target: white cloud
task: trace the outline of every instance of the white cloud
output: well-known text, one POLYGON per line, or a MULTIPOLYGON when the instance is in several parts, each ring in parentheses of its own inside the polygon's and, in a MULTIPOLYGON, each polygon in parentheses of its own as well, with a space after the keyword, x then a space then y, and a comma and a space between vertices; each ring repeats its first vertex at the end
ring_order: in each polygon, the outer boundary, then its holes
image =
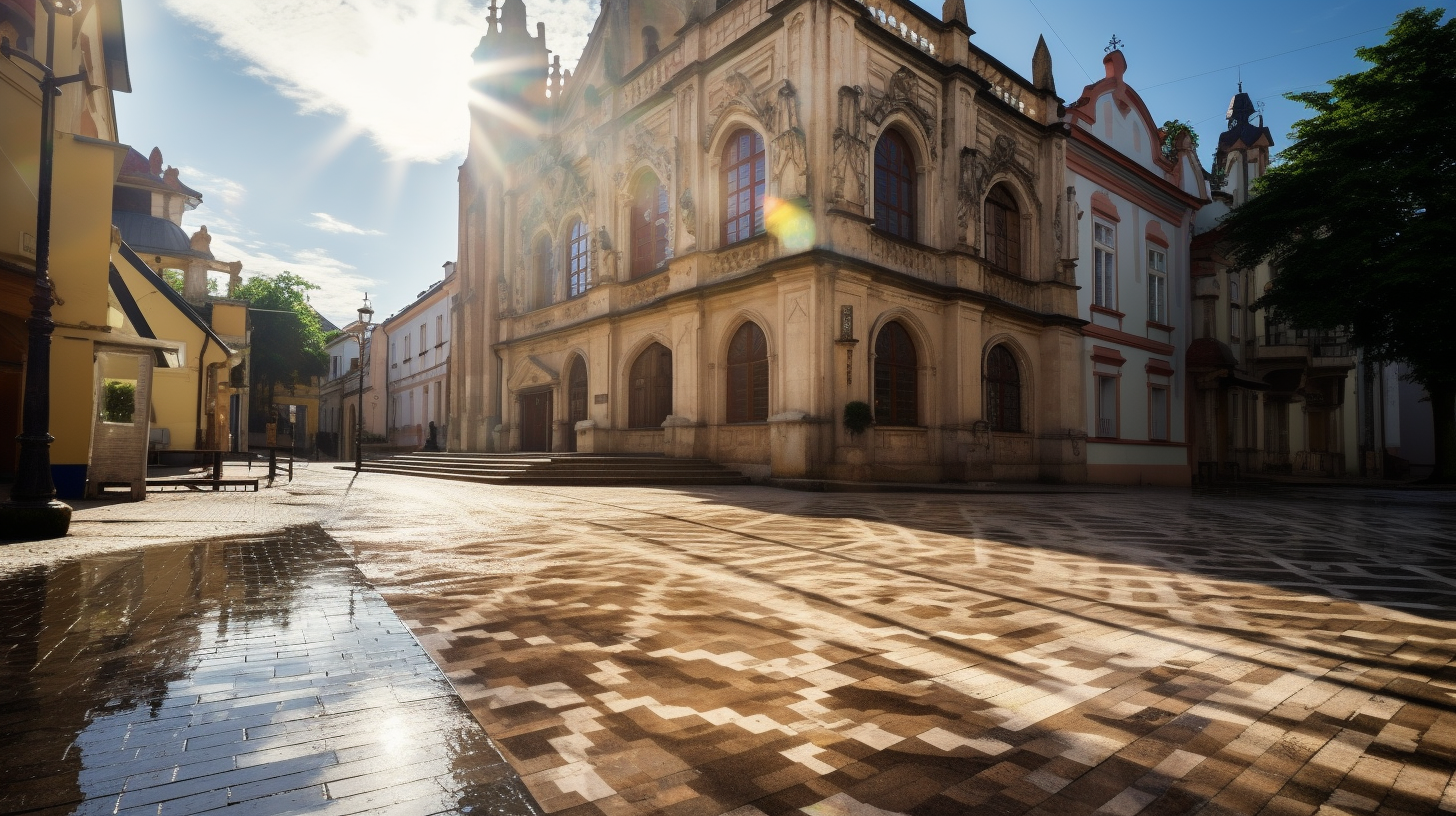
MULTIPOLYGON (((486 27, 485 8, 473 0, 163 0, 174 13, 212 33, 223 47, 249 63, 251 72, 269 81, 307 113, 319 112, 341 116, 352 131, 366 133, 393 160, 435 162, 464 154, 468 135, 467 84, 472 67, 470 55, 486 27)), ((546 24, 548 44, 562 57, 563 67, 574 66, 596 16, 597 0, 533 0, 528 7, 532 33, 538 19, 546 24)))
POLYGON ((318 212, 312 213, 314 220, 306 225, 330 233, 348 234, 372 236, 384 235, 384 233, 378 230, 360 228, 326 213, 318 212))
POLYGON ((367 290, 375 288, 377 281, 362 274, 353 266, 330 255, 327 250, 319 248, 295 249, 286 245, 259 240, 246 228, 204 205, 186 215, 189 232, 201 224, 206 224, 212 237, 211 252, 219 261, 242 261, 244 279, 257 275, 272 276, 285 271, 293 272, 321 288, 309 292, 310 302, 321 313, 340 326, 352 319, 367 290))
POLYGON ((204 200, 213 195, 228 207, 236 206, 244 200, 247 190, 242 184, 227 178, 211 174, 203 170, 189 166, 180 167, 182 182, 204 194, 204 200))

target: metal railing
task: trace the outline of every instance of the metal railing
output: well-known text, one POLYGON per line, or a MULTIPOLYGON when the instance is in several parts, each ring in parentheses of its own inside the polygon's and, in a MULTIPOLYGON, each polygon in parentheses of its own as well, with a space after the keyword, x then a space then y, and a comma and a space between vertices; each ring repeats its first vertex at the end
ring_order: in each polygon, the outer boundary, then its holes
POLYGON ((1313 357, 1347 357, 1353 355, 1348 333, 1341 330, 1330 331, 1298 330, 1280 326, 1267 328, 1259 343, 1263 347, 1282 346, 1299 346, 1309 348, 1313 357))

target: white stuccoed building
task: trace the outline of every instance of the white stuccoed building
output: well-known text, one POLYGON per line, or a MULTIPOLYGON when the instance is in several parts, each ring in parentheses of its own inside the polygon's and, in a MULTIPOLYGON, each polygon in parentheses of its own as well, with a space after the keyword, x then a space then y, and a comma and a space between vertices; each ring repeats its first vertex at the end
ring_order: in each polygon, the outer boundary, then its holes
POLYGON ((375 352, 388 354, 385 366, 386 420, 388 443, 394 447, 421 448, 428 442, 431 421, 437 425, 437 446, 443 450, 447 441, 449 372, 453 324, 451 310, 456 281, 454 261, 444 264, 444 277, 419 294, 416 300, 380 324, 375 339, 375 352))

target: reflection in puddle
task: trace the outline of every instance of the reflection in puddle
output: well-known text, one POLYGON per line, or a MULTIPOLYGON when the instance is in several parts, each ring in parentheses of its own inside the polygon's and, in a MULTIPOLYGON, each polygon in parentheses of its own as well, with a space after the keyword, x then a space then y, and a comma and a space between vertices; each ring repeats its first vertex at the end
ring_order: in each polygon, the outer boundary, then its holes
POLYGON ((105 555, 27 571, 0 579, 0 812, 197 813, 247 802, 246 814, 316 811, 355 813, 404 805, 408 812, 536 813, 524 789, 420 646, 334 542, 317 527, 299 527, 268 538, 239 538, 105 555))

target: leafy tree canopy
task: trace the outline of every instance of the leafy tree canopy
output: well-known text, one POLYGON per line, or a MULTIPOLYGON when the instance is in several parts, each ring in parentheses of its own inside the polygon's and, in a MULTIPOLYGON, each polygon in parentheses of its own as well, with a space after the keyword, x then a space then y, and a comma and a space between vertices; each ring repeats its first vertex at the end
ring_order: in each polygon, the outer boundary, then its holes
POLYGON ((286 271, 275 276, 254 276, 238 288, 236 297, 249 303, 252 329, 251 358, 251 383, 254 395, 262 406, 271 406, 275 386, 291 387, 312 377, 326 372, 325 334, 317 314, 307 301, 307 293, 319 287, 292 273, 286 271))
POLYGON ((1291 143, 1255 188, 1256 194, 1224 219, 1230 257, 1246 269, 1267 259, 1275 273, 1269 289, 1255 306, 1272 310, 1271 318, 1305 329, 1346 328, 1373 361, 1408 363, 1411 379, 1427 387, 1436 413, 1437 479, 1456 480, 1456 354, 1452 354, 1456 311, 1456 281, 1449 249, 1456 244, 1456 62, 1456 22, 1441 23, 1446 11, 1417 8, 1400 14, 1385 43, 1356 51, 1371 68, 1332 80, 1330 90, 1287 95, 1310 108, 1315 115, 1295 123, 1291 143))

